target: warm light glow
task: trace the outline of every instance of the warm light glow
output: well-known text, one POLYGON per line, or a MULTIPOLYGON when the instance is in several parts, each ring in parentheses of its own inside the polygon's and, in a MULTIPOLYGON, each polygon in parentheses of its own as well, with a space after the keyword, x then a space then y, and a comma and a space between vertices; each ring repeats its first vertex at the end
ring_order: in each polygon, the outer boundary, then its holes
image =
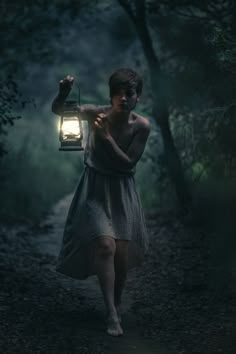
POLYGON ((79 137, 80 133, 80 130, 79 121, 77 117, 73 117, 65 118, 64 116, 61 130, 62 130, 63 138, 72 137, 79 137))
POLYGON ((60 132, 60 128, 61 124, 59 120, 57 123, 58 134, 60 132))

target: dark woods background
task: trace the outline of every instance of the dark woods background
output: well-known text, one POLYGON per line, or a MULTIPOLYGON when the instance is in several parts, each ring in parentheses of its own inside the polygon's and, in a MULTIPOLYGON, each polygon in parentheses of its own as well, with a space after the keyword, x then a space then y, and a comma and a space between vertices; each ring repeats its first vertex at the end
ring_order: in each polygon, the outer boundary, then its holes
POLYGON ((143 76, 145 82, 143 97, 136 110, 152 121, 152 133, 144 155, 139 165, 137 179, 145 209, 159 208, 163 210, 175 209, 179 203, 186 203, 191 193, 193 203, 209 211, 207 203, 220 205, 234 199, 235 190, 235 75, 236 66, 235 37, 235 6, 233 1, 203 1, 192 1, 57 1, 13 2, 1 1, 1 67, 0 106, 1 200, 1 215, 6 221, 21 220, 32 222, 39 220, 52 204, 72 189, 82 167, 82 154, 58 154, 57 119, 50 111, 50 104, 58 89, 58 81, 67 74, 74 75, 82 90, 82 103, 91 102, 105 104, 109 103, 107 80, 112 71, 118 67, 129 66, 139 71, 143 76))
POLYGON ((152 121, 152 133, 138 169, 137 182, 145 209, 172 210, 191 201, 196 213, 205 214, 219 212, 218 222, 233 211, 235 195, 235 151, 236 147, 235 92, 236 61, 235 38, 235 19, 236 7, 233 1, 116 1, 40 1, 32 2, 26 1, 1 1, 1 23, 0 124, 1 183, 0 192, 2 202, 0 208, 1 218, 5 221, 18 221, 37 222, 53 203, 72 190, 82 168, 82 154, 64 154, 58 152, 58 119, 50 111, 51 102, 58 89, 58 80, 69 74, 74 75, 82 90, 82 103, 93 102, 99 104, 109 104, 107 81, 113 70, 123 66, 133 67, 142 74, 145 82, 143 97, 136 110, 152 121))
MULTIPOLYGON (((136 112, 149 118, 152 124, 152 131, 144 154, 137 168, 136 182, 146 213, 177 213, 191 227, 204 230, 219 263, 227 264, 227 271, 220 279, 232 288, 236 272, 235 266, 236 156, 236 5, 233 0, 183 1, 167 0, 69 1, 12 1, 0 0, 1 57, 0 90, 0 214, 3 224, 24 222, 35 225, 46 215, 54 204, 73 190, 83 167, 83 154, 58 152, 58 119, 51 111, 51 103, 58 90, 58 81, 68 74, 73 75, 81 87, 81 103, 109 104, 107 81, 112 71, 120 67, 132 67, 144 77, 144 91, 136 112)), ((76 88, 71 95, 76 97, 76 88)))

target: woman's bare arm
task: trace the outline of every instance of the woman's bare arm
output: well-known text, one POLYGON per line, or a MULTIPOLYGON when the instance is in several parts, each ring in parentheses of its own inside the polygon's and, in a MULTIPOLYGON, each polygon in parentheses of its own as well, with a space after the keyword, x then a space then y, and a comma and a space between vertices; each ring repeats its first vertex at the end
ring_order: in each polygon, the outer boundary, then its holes
POLYGON ((65 79, 59 81, 59 92, 57 96, 54 99, 52 103, 52 112, 58 115, 62 115, 65 101, 68 96, 69 95, 73 85, 74 79, 72 76, 68 75, 64 78, 65 79))
POLYGON ((105 144, 110 155, 114 160, 115 163, 123 168, 133 168, 141 157, 144 151, 145 147, 150 131, 150 126, 147 124, 141 127, 134 137, 126 153, 119 147, 114 139, 111 135, 107 136, 104 140, 104 144, 105 144))
POLYGON ((111 164, 118 169, 129 169, 134 167, 141 157, 145 148, 146 143, 150 132, 151 126, 149 122, 146 118, 142 117, 141 116, 136 128, 136 132, 130 145, 127 151, 125 152, 120 148, 114 139, 109 132, 108 127, 106 121, 99 116, 95 122, 95 125, 98 133, 101 137, 103 141, 104 147, 106 148, 109 158, 111 164))
MULTIPOLYGON (((110 106, 106 105, 99 105, 89 104, 85 104, 83 105, 77 106, 78 111, 80 115, 81 120, 84 120, 88 121, 92 123, 96 118, 99 113, 103 113, 107 112, 110 108, 110 106)), ((54 113, 61 116, 63 114, 64 104, 67 98, 59 93, 54 99, 52 103, 52 107, 51 108, 53 113, 54 113)))
POLYGON ((58 115, 62 115, 65 101, 66 99, 67 98, 62 96, 61 97, 60 92, 54 99, 52 103, 51 110, 52 108, 52 112, 58 115))

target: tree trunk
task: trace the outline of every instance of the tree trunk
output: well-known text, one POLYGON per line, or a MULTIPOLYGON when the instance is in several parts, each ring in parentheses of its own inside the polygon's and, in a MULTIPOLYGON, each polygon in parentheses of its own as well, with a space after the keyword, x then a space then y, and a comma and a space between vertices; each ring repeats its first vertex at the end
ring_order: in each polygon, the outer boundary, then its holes
POLYGON ((135 10, 133 10, 129 1, 125 0, 118 0, 121 5, 129 16, 134 24, 139 38, 141 42, 148 65, 151 81, 153 96, 153 115, 156 122, 160 127, 163 140, 165 154, 167 166, 171 180, 175 188, 178 199, 182 207, 186 207, 189 203, 191 199, 188 187, 185 179, 181 162, 178 152, 175 146, 169 123, 169 114, 166 102, 166 97, 163 82, 163 77, 160 66, 159 60, 154 50, 151 37, 146 23, 145 6, 145 0, 135 0, 135 10))

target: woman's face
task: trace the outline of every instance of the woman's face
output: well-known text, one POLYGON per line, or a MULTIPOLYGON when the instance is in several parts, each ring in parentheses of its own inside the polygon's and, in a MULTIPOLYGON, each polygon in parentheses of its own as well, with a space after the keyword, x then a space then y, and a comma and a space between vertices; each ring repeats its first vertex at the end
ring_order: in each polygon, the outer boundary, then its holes
POLYGON ((139 98, 137 94, 136 89, 132 88, 121 88, 115 93, 111 99, 112 104, 114 111, 119 112, 129 112, 133 109, 134 109, 139 98))

